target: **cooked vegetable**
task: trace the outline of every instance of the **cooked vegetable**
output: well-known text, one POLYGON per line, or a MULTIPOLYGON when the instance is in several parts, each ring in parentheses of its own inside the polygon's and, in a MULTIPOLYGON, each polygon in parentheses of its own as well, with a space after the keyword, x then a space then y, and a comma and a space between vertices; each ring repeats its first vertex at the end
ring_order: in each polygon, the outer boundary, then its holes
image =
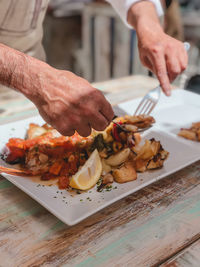
POLYGON ((134 158, 134 161, 135 167, 138 172, 143 172, 147 170, 148 169, 153 169, 162 167, 164 162, 167 158, 169 153, 163 149, 159 141, 157 141, 153 138, 149 140, 146 140, 144 145, 140 148, 135 149, 135 153, 138 155, 134 158))
POLYGON ((120 167, 114 170, 112 173, 115 181, 119 183, 123 183, 135 180, 136 178, 137 180, 137 174, 135 169, 133 165, 133 162, 128 162, 130 161, 126 162, 120 167))
POLYGON ((127 160, 129 156, 130 152, 130 149, 128 148, 126 148, 124 149, 116 154, 115 154, 111 156, 107 159, 106 158, 105 163, 111 166, 117 166, 121 164, 127 160))
POLYGON ((113 183, 114 179, 112 174, 110 173, 106 173, 108 174, 103 175, 102 179, 102 183, 105 185, 111 183, 113 183))

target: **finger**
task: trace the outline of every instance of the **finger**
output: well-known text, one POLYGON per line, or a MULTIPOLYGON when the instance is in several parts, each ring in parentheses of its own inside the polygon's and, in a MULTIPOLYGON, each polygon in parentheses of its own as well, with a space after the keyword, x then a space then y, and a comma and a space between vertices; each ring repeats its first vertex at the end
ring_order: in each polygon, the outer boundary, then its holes
POLYGON ((45 113, 47 112, 45 112, 41 109, 38 108, 39 113, 46 123, 47 123, 53 127, 54 127, 52 124, 52 122, 48 115, 45 113))
POLYGON ((100 105, 100 111, 103 116, 107 119, 108 123, 111 122, 111 121, 114 116, 114 112, 111 105, 102 94, 102 97, 100 105))
POLYGON ((171 94, 171 87, 167 71, 166 63, 165 59, 164 54, 158 56, 157 54, 152 58, 154 69, 154 73, 156 74, 162 88, 164 93, 168 96, 172 95, 171 94))
POLYGON ((98 131, 103 131, 109 124, 109 122, 101 112, 100 111, 97 115, 96 113, 94 117, 93 115, 90 119, 90 124, 92 128, 98 131))
POLYGON ((167 70, 170 81, 171 82, 175 80, 177 76, 181 73, 181 67, 180 63, 178 59, 175 54, 174 56, 173 54, 171 55, 166 55, 166 60, 167 70))
POLYGON ((66 136, 73 136, 75 134, 75 130, 73 129, 68 129, 70 130, 66 129, 64 129, 60 131, 58 130, 61 135, 66 136))
POLYGON ((180 64, 181 68, 181 72, 182 72, 187 68, 188 62, 188 55, 186 51, 184 49, 184 52, 180 54, 179 59, 180 64))
POLYGON ((142 64, 146 67, 151 71, 153 72, 153 66, 150 59, 146 56, 142 57, 141 60, 142 64))
POLYGON ((62 135, 65 136, 70 136, 74 135, 75 131, 71 126, 70 128, 68 124, 64 124, 62 123, 60 124, 55 127, 58 132, 62 135))
POLYGON ((90 124, 81 124, 81 126, 79 126, 76 130, 79 134, 80 135, 84 137, 86 137, 90 135, 91 133, 91 128, 90 124))
POLYGON ((62 117, 61 119, 60 119, 56 121, 54 121, 53 126, 61 135, 66 136, 70 136, 74 135, 75 131, 76 128, 74 126, 69 119, 66 118, 64 121, 62 117))

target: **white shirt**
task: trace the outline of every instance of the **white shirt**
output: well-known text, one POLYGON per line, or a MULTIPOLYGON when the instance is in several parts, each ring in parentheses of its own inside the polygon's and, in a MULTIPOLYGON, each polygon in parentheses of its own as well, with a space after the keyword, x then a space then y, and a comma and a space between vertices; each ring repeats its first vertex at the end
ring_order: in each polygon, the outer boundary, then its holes
MULTIPOLYGON (((110 3, 116 11, 127 26, 130 27, 130 26, 127 21, 127 14, 130 7, 134 4, 138 2, 142 1, 144 0, 105 0, 110 3)), ((163 11, 162 6, 160 0, 146 0, 152 2, 155 6, 158 16, 159 16, 163 15, 163 11)))

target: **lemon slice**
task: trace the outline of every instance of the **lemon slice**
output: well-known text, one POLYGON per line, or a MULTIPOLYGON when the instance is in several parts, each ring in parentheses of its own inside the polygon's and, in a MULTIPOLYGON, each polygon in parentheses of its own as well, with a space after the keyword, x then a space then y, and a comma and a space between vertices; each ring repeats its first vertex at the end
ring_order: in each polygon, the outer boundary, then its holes
POLYGON ((89 189, 95 185, 99 179, 102 171, 102 165, 100 157, 98 151, 96 150, 98 149, 94 150, 88 159, 85 163, 79 170, 75 175, 73 175, 70 181, 70 185, 71 187, 76 189, 85 190, 89 189))

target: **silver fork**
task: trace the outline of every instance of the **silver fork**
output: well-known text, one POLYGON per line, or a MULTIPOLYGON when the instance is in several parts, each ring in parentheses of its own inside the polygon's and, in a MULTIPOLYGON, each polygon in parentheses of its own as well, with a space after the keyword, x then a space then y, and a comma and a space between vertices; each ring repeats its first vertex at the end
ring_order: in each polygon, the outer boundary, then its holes
MULTIPOLYGON (((158 102, 158 101, 160 97, 161 91, 161 87, 159 84, 159 86, 149 91, 143 98, 139 104, 134 114, 135 115, 149 115, 152 111, 158 102)), ((185 41, 184 46, 185 50, 188 51, 190 47, 190 44, 186 42, 185 41)))

